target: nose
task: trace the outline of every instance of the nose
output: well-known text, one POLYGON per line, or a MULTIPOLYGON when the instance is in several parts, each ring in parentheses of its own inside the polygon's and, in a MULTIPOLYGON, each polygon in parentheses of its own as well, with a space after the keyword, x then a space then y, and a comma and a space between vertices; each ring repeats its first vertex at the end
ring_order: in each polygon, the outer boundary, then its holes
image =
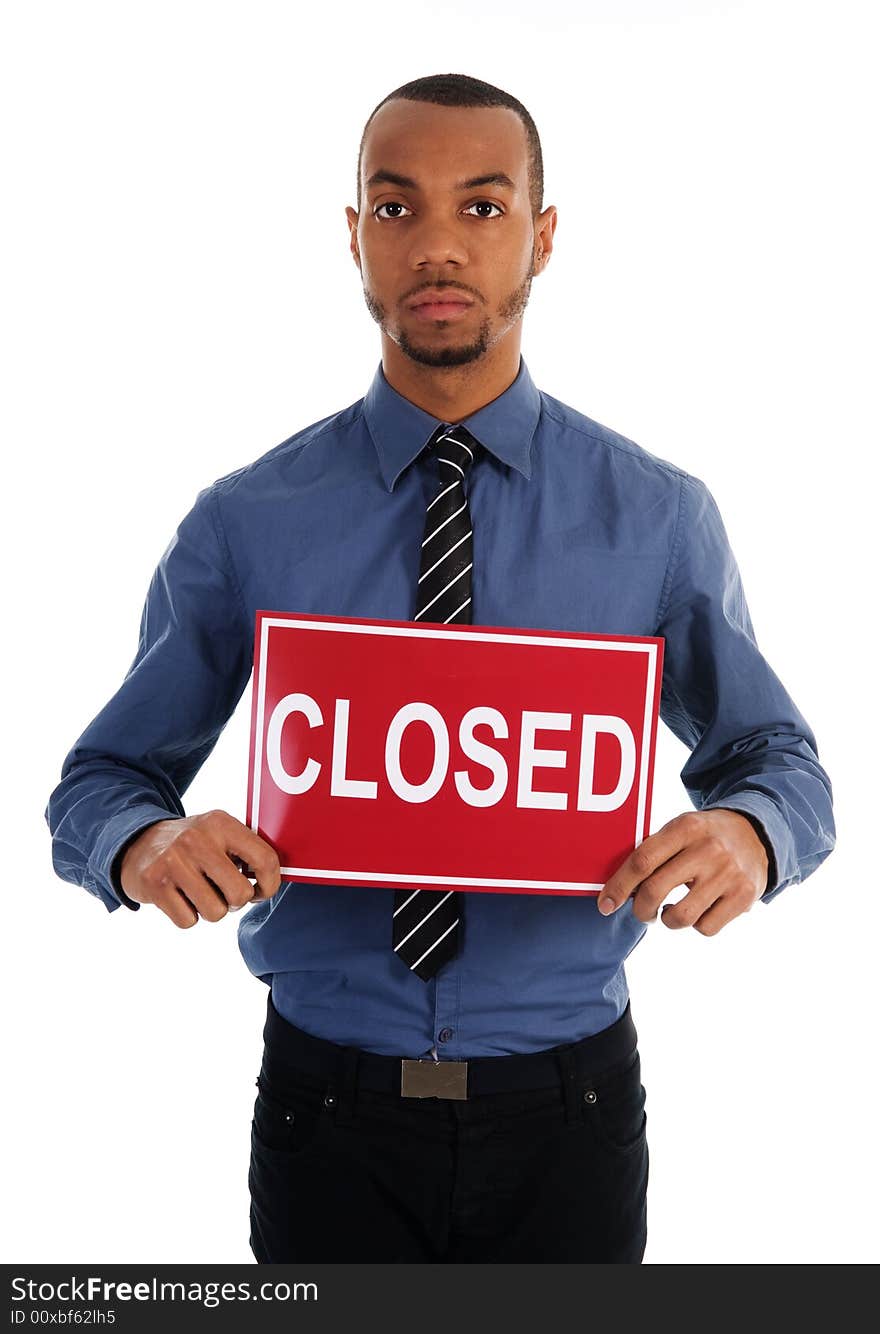
POLYGON ((442 223, 428 220, 413 234, 410 256, 411 267, 415 270, 425 267, 440 269, 444 264, 466 265, 468 258, 467 252, 460 239, 449 226, 442 223))

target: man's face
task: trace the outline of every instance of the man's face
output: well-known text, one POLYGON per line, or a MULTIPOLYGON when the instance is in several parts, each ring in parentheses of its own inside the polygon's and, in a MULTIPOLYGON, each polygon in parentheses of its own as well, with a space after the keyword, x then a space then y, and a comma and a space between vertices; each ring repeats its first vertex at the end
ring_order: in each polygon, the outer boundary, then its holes
MULTIPOLYGON (((352 252, 360 268, 367 309, 382 330, 414 363, 448 368, 477 361, 517 323, 526 309, 532 278, 546 260, 536 263, 536 249, 550 252, 537 236, 529 198, 526 130, 516 113, 506 108, 458 108, 393 99, 379 110, 368 128, 361 159, 361 214, 347 207, 352 252), (470 304, 450 307, 413 306, 432 289, 470 304), (473 182, 487 177, 506 176, 510 183, 497 179, 473 182)), ((551 213, 550 231, 556 223, 552 206, 537 221, 539 229, 551 213)))

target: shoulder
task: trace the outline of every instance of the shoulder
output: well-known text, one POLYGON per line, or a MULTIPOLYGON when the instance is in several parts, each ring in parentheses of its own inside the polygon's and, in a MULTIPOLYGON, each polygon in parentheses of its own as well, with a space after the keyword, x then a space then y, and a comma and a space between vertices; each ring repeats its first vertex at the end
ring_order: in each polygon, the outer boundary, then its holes
POLYGON ((567 445, 580 450, 597 462, 605 461, 615 469, 653 475, 658 479, 672 484, 676 492, 680 491, 682 482, 697 480, 684 469, 670 460, 650 451, 642 445, 604 424, 592 418, 542 390, 541 395, 543 413, 564 437, 567 445))
POLYGON ((338 446, 340 436, 344 436, 362 415, 364 399, 362 398, 344 409, 319 420, 300 430, 246 464, 214 480, 204 491, 219 499, 248 494, 251 489, 259 490, 270 477, 273 482, 280 476, 285 476, 303 467, 308 468, 311 458, 317 461, 326 449, 338 446))

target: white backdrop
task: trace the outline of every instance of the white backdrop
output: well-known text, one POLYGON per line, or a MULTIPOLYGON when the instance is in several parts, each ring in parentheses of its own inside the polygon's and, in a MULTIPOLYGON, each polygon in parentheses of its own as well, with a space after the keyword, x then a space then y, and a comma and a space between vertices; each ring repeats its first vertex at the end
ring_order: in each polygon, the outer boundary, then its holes
MULTIPOLYGON (((54 876, 43 810, 68 748, 120 683, 137 647, 140 611, 152 570, 199 488, 364 394, 381 354, 349 250, 344 205, 354 205, 357 146, 367 114, 391 89, 416 76, 455 70, 499 84, 526 103, 543 139, 547 203, 560 211, 553 257, 532 288, 521 348, 538 386, 704 479, 717 499, 738 559, 759 644, 810 722, 834 787, 839 846, 815 875, 708 938, 652 925, 627 968, 647 1091, 651 1169, 647 1263, 849 1263, 876 1260, 876 891, 873 688, 877 319, 876 213, 871 196, 876 49, 867 4, 642 0, 487 0, 300 8, 291 3, 100 3, 7 5, 2 38, 3 181, 12 188, 2 219, 6 619, 5 687, 4 1190, 2 1257, 6 1262, 249 1262, 247 1152, 267 993, 238 957, 235 915, 182 933, 155 909, 108 914, 96 898, 54 876)), ((250 691, 185 799, 188 814, 221 805, 244 819, 250 691)), ((688 752, 661 727, 652 828, 690 806, 678 776, 688 752)))

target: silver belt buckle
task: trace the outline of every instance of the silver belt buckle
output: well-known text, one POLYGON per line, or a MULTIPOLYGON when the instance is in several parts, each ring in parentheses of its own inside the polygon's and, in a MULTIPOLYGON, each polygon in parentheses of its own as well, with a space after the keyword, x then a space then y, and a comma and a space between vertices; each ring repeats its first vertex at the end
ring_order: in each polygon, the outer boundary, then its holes
POLYGON ((432 1097, 463 1100, 467 1100, 467 1061, 441 1060, 443 1061, 401 1059, 401 1097, 432 1097))

